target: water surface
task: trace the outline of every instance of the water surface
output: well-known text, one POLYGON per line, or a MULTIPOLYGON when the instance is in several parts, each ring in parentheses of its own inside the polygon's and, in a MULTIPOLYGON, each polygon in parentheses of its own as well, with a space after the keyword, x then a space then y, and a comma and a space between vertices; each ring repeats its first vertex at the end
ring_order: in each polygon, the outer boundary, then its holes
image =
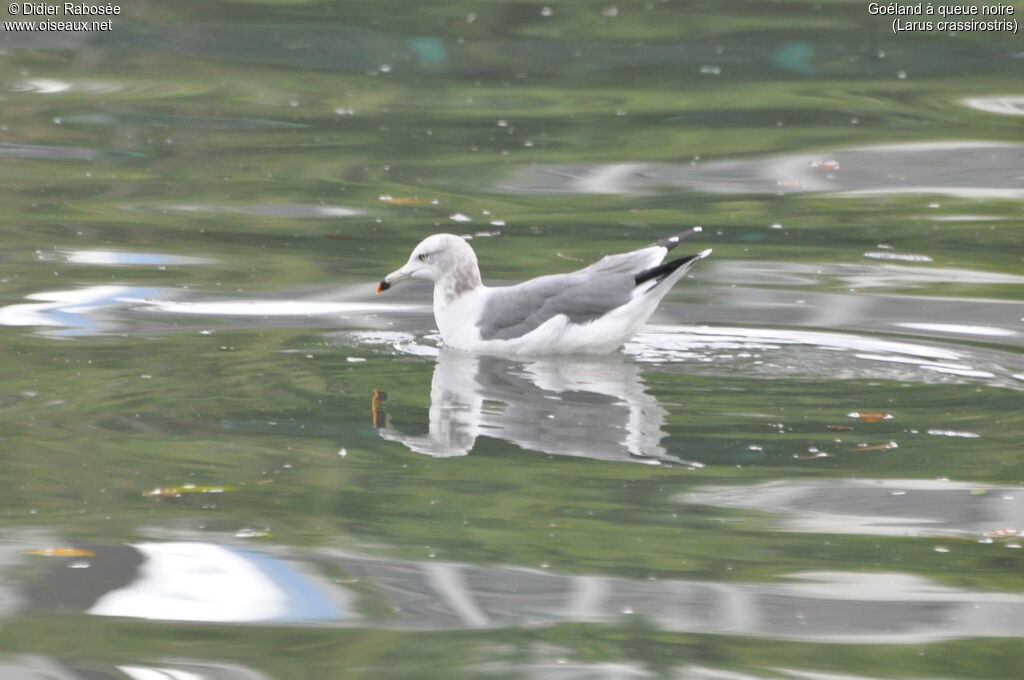
POLYGON ((1012 34, 893 34, 860 3, 410 3, 133 3, 105 33, 0 32, 0 168, 6 197, 0 267, 0 664, 11 677, 256 680, 314 677, 764 680, 771 678, 1017 678, 1022 621, 1024 313, 1021 45, 1012 34), (376 297, 373 286, 425 235, 444 230, 472 237, 487 282, 502 283, 573 268, 698 224, 704 231, 691 247, 715 252, 668 296, 650 325, 614 356, 517 359, 471 356, 439 347, 427 288, 410 284, 376 297))

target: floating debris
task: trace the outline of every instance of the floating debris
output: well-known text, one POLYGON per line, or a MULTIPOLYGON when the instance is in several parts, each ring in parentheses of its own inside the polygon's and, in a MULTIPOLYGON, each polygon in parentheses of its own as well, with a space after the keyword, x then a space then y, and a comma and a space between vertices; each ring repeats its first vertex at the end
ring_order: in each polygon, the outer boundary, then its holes
POLYGON ((272 533, 268 529, 262 528, 245 527, 235 532, 234 536, 238 538, 259 538, 268 536, 272 533))
POLYGON ((809 447, 807 450, 809 455, 794 455, 794 458, 805 460, 823 458, 831 456, 828 452, 822 451, 815 447, 809 447))
POLYGON ((90 557, 95 556, 94 552, 87 549, 62 547, 64 548, 47 548, 26 550, 24 554, 52 557, 90 557))
POLYGON ((981 435, 973 432, 949 430, 929 429, 926 434, 937 436, 956 437, 965 438, 980 438, 981 435))
POLYGON ((380 201, 395 205, 405 205, 420 206, 431 205, 431 201, 427 199, 423 199, 415 196, 409 197, 397 197, 389 195, 382 195, 378 197, 380 201))
POLYGON ((176 498, 187 493, 210 494, 217 494, 236 490, 236 487, 226 486, 196 485, 189 484, 180 486, 156 488, 143 492, 143 496, 154 498, 176 498))
POLYGON ((861 451, 867 451, 888 450, 898 448, 898 444, 894 441, 889 441, 884 444, 870 445, 863 443, 858 444, 856 450, 861 451))
POLYGON ((848 417, 862 420, 871 423, 892 419, 894 417, 891 413, 880 411, 855 411, 847 414, 848 417))
POLYGON ((882 252, 866 252, 863 256, 868 258, 886 260, 914 262, 934 262, 933 258, 925 255, 906 253, 882 252))
POLYGON ((177 498, 182 496, 180 490, 173 488, 155 488, 148 491, 143 492, 143 496, 151 498, 177 498))

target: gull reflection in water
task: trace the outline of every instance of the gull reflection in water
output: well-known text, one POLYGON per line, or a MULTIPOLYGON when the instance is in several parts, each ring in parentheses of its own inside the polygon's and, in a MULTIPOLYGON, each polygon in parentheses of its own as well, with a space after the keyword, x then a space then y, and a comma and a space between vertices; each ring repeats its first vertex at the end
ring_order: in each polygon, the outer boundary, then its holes
POLYGON ((653 396, 647 393, 638 367, 621 356, 576 358, 563 357, 532 360, 512 360, 441 349, 431 382, 428 432, 424 435, 409 434, 390 422, 379 395, 375 399, 375 424, 381 437, 401 443, 412 451, 438 457, 469 455, 481 435, 503 440, 527 450, 612 461, 627 461, 651 464, 678 463, 700 468, 702 464, 668 455, 660 443, 665 434, 661 429, 667 413, 653 396))

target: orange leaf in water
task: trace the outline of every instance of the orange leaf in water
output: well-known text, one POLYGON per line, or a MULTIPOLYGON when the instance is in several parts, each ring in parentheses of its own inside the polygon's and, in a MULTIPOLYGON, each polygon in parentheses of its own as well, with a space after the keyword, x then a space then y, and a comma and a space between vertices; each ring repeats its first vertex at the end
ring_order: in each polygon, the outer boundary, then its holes
POLYGON ((52 556, 63 557, 89 557, 96 556, 94 552, 86 549, 70 548, 44 548, 24 551, 30 555, 52 556))
POLYGON ((380 201, 396 205, 412 205, 416 206, 425 205, 429 205, 432 203, 428 200, 419 198, 420 197, 399 197, 387 195, 383 195, 379 197, 380 201))
POLYGON ((143 496, 153 498, 176 498, 181 496, 181 491, 172 487, 170 488, 156 488, 143 492, 143 496))
POLYGON ((878 422, 884 420, 888 420, 894 418, 891 413, 880 411, 855 411, 848 414, 848 417, 857 418, 869 423, 878 422))

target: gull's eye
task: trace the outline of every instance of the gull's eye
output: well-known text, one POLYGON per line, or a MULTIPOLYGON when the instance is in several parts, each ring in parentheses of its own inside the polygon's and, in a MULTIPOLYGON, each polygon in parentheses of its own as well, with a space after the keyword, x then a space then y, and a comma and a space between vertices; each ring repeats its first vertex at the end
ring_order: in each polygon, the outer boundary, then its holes
POLYGON ((421 261, 426 261, 428 257, 428 253, 421 253, 417 258, 421 261))

